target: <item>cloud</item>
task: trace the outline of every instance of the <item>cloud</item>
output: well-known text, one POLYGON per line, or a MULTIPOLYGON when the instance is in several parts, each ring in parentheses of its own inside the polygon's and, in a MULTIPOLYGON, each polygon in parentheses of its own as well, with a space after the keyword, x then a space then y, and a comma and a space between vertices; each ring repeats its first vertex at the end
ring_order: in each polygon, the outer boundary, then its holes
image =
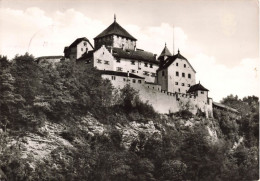
POLYGON ((6 55, 10 58, 14 57, 15 54, 23 54, 27 51, 32 54, 36 56, 51 55, 62 55, 64 47, 70 44, 77 38, 86 36, 93 44, 92 38, 97 35, 97 33, 102 31, 106 26, 100 21, 94 20, 87 17, 83 14, 74 10, 75 9, 69 9, 63 12, 56 11, 52 16, 47 16, 44 11, 35 7, 31 7, 33 8, 28 8, 24 11, 5 8, 0 8, 0 23, 1 21, 0 36, 1 41, 0 48, 0 53, 6 55))
POLYGON ((200 81, 202 85, 203 85, 210 90, 209 95, 213 97, 215 101, 218 101, 230 94, 238 95, 240 98, 251 95, 255 95, 259 96, 259 66, 258 64, 259 60, 251 58, 246 58, 240 61, 240 64, 231 68, 228 67, 222 64, 219 64, 215 57, 211 56, 202 53, 198 53, 194 58, 190 58, 190 62, 194 67, 197 72, 196 76, 197 82, 200 81))
POLYGON ((146 27, 142 28, 135 25, 126 25, 125 27, 127 31, 131 34, 135 36, 138 40, 137 46, 142 49, 144 49, 148 51, 150 51, 159 55, 163 49, 164 48, 164 44, 166 43, 169 50, 173 53, 173 33, 174 35, 174 52, 176 53, 178 48, 182 49, 182 50, 186 48, 186 44, 188 37, 182 29, 182 28, 178 27, 174 27, 170 25, 167 23, 161 23, 161 25, 159 26, 146 27), (173 32, 174 29, 174 34, 173 32))

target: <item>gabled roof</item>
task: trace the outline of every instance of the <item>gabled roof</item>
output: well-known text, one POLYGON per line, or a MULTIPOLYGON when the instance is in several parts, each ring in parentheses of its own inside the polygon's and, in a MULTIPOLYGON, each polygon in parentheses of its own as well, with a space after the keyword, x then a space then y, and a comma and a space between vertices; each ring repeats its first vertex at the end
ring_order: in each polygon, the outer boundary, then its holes
POLYGON ((76 46, 82 41, 83 41, 83 40, 88 42, 91 46, 93 48, 94 48, 90 42, 86 37, 81 37, 83 38, 79 38, 74 41, 69 47, 65 47, 64 52, 65 50, 65 49, 69 49, 76 46))
POLYGON ((186 60, 189 65, 196 74, 196 71, 195 70, 186 58, 180 54, 179 50, 177 54, 173 56, 169 56, 166 60, 165 63, 157 70, 159 71, 163 69, 165 69, 169 67, 176 59, 181 59, 186 60))
MULTIPOLYGON (((157 62, 153 53, 145 51, 125 49, 124 51, 122 48, 114 48, 112 49, 113 55, 114 57, 119 58, 123 58, 135 60, 140 60, 145 61, 150 63, 159 64, 158 60, 157 62)), ((111 48, 108 49, 111 50, 111 48)))
POLYGON ((210 91, 207 89, 199 83, 199 84, 192 85, 187 92, 188 93, 194 92, 199 90, 206 91, 210 91))
POLYGON ((165 43, 165 46, 160 55, 159 58, 161 57, 168 56, 172 56, 172 55, 168 49, 165 43))
POLYGON ((93 58, 93 56, 94 50, 90 50, 92 51, 85 52, 81 57, 77 59, 77 61, 80 60, 87 60, 93 58))
POLYGON ((142 79, 146 79, 143 77, 141 77, 131 73, 122 72, 112 71, 101 70, 101 72, 100 70, 101 74, 109 75, 113 75, 125 77, 137 78, 142 79))
POLYGON ((122 27, 115 21, 111 24, 111 25, 102 32, 97 36, 93 39, 95 39, 103 37, 110 35, 116 35, 131 39, 132 40, 136 40, 134 41, 138 40, 131 35, 122 27))

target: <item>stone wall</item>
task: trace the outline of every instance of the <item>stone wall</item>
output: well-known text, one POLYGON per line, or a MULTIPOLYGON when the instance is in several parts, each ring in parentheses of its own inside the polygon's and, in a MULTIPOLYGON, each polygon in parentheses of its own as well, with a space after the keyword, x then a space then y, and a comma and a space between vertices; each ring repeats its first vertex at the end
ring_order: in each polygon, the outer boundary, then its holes
POLYGON ((146 84, 141 78, 139 82, 137 78, 136 81, 133 81, 134 78, 130 78, 117 76, 116 75, 115 80, 112 80, 112 76, 110 75, 102 75, 103 78, 109 79, 114 87, 119 89, 123 88, 126 84, 130 84, 131 88, 132 87, 139 92, 140 99, 144 102, 147 102, 152 105, 154 109, 158 112, 163 114, 172 113, 176 112, 182 109, 186 109, 188 105, 190 111, 194 114, 196 114, 198 110, 199 109, 206 114, 207 117, 212 117, 212 99, 208 99, 208 97, 206 103, 204 99, 198 99, 198 96, 190 95, 191 94, 177 93, 171 93, 166 91, 160 90, 157 88, 161 89, 160 85, 146 84), (129 79, 129 82, 124 80, 129 79))
POLYGON ((113 35, 113 47, 119 48, 128 49, 134 50, 136 46, 136 41, 128 39, 129 38, 120 37, 122 36, 113 35))

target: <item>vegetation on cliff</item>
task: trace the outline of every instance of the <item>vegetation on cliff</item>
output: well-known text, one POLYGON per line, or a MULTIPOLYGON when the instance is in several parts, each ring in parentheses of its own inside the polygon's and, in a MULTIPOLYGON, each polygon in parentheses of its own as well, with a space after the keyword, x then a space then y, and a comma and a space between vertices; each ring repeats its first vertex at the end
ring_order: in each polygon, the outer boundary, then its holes
POLYGON ((257 97, 253 96, 246 97, 241 100, 236 96, 231 95, 223 99, 222 103, 239 110, 241 114, 237 116, 225 111, 214 110, 214 119, 206 119, 202 113, 192 116, 187 110, 183 110, 176 114, 166 115, 158 115, 149 104, 141 102, 136 91, 127 86, 123 90, 114 91, 112 86, 108 80, 102 80, 99 72, 93 68, 70 62, 62 62, 54 65, 46 63, 43 67, 36 63, 33 56, 27 54, 20 56, 16 56, 11 62, 1 55, 0 60, 0 127, 0 179, 13 180, 107 180, 115 181, 134 180, 258 180, 258 135, 259 101, 257 97))

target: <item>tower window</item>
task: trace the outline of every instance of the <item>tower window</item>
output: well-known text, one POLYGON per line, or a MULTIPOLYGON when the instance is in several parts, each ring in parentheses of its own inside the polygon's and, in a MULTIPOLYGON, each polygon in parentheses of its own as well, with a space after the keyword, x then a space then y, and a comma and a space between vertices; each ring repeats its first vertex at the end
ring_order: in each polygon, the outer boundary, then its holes
POLYGON ((179 76, 179 72, 177 70, 176 75, 177 76, 179 76))
POLYGON ((185 73, 182 73, 182 77, 185 77, 185 73))
POLYGON ((191 74, 188 74, 188 78, 191 78, 191 74))

